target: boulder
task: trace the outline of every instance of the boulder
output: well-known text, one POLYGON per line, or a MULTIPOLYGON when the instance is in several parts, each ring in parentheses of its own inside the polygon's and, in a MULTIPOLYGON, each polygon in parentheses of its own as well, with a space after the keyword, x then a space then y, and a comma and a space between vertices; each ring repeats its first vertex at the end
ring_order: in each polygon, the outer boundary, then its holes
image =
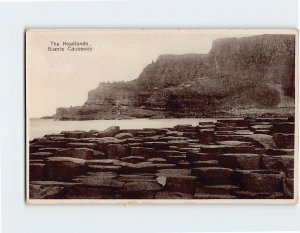
POLYGON ((30 160, 35 159, 45 159, 53 156, 53 153, 51 152, 33 152, 35 153, 31 153, 29 157, 30 157, 30 160))
POLYGON ((65 195, 67 199, 79 199, 77 198, 84 199, 110 199, 114 198, 115 194, 115 189, 111 189, 108 185, 106 186, 90 186, 78 185, 74 185, 76 186, 71 186, 67 191, 65 195))
POLYGON ((29 166, 29 179, 30 181, 43 180, 45 179, 45 164, 39 163, 30 163, 29 166))
POLYGON ((255 149, 255 147, 253 146, 238 146, 226 145, 222 145, 218 144, 220 145, 205 145, 201 146, 200 151, 202 153, 222 154, 227 153, 253 153, 255 149))
POLYGON ((130 147, 128 145, 114 144, 109 144, 107 148, 107 158, 110 159, 118 159, 124 157, 128 157, 130 154, 130 147))
POLYGON ((235 169, 237 168, 241 169, 250 170, 255 170, 260 168, 260 156, 256 154, 223 154, 218 156, 218 166, 223 167, 235 169))
POLYGON ((151 163, 143 162, 145 163, 130 164, 124 165, 123 168, 123 172, 124 174, 133 173, 155 173, 157 170, 162 169, 173 168, 176 166, 173 164, 169 164, 155 163, 151 163))
POLYGON ((281 192, 282 190, 283 175, 279 173, 276 173, 268 171, 260 170, 256 171, 242 170, 239 170, 235 171, 235 179, 239 186, 243 188, 243 190, 253 192, 281 192))
POLYGON ((129 157, 125 157, 121 158, 122 161, 130 163, 136 163, 143 162, 145 159, 145 157, 139 156, 127 156, 129 157))
POLYGON ((86 148, 67 148, 69 149, 64 149, 57 152, 56 155, 58 157, 70 157, 82 159, 88 160, 90 159, 94 159, 94 150, 86 148))
POLYGON ((126 139, 126 142, 129 143, 143 143, 143 138, 139 138, 135 137, 136 138, 130 138, 126 139))
POLYGON ((241 141, 229 140, 224 140, 217 143, 221 145, 234 146, 238 147, 241 146, 252 146, 252 143, 250 142, 241 141))
POLYGON ((184 148, 188 146, 189 144, 187 141, 183 140, 169 140, 168 142, 169 146, 176 146, 178 148, 184 148))
POLYGON ((120 129, 119 133, 130 133, 134 135, 138 133, 137 132, 141 131, 138 129, 120 129))
POLYGON ((162 158, 151 158, 146 160, 149 162, 156 163, 166 163, 166 159, 162 158))
POLYGON ((214 129, 201 129, 200 132, 200 137, 199 139, 201 143, 213 143, 215 140, 214 129))
POLYGON ((46 159, 46 175, 49 181, 50 180, 63 181, 67 181, 71 180, 75 177, 84 174, 86 170, 85 164, 85 160, 75 158, 65 157, 54 157, 46 159))
POLYGON ((144 137, 143 140, 145 142, 161 142, 162 140, 162 136, 160 135, 156 135, 152 136, 144 137))
POLYGON ((87 138, 97 138, 98 137, 98 133, 96 132, 87 132, 87 138))
POLYGON ((114 136, 114 137, 118 139, 124 139, 133 138, 133 134, 129 133, 120 133, 114 136))
POLYGON ((34 181, 30 182, 30 184, 37 185, 46 186, 50 186, 48 187, 53 186, 51 187, 57 186, 68 187, 76 184, 71 182, 66 182, 52 181, 48 181, 44 180, 46 181, 34 181))
POLYGON ((101 177, 102 176, 89 176, 77 181, 79 186, 90 187, 101 188, 118 189, 123 187, 124 186, 124 182, 118 181, 114 179, 101 177))
POLYGON ((294 167, 294 156, 285 155, 279 156, 262 155, 262 163, 265 169, 272 170, 274 170, 286 172, 290 169, 293 169, 294 167))
POLYGON ((188 147, 186 148, 181 148, 177 149, 180 151, 178 152, 185 153, 186 153, 190 151, 195 152, 199 152, 199 148, 188 147))
POLYGON ((166 159, 168 163, 171 163, 176 164, 185 159, 187 157, 183 155, 178 155, 180 156, 167 156, 166 159))
POLYGON ((246 135, 250 135, 254 134, 252 131, 248 130, 239 130, 235 129, 234 132, 235 135, 241 135, 245 136, 246 135))
POLYGON ((69 140, 68 138, 64 138, 61 140, 53 140, 46 138, 37 138, 33 140, 34 142, 35 143, 43 146, 44 147, 60 148, 64 148, 66 144, 69 140))
POLYGON ((255 129, 254 134, 262 134, 271 135, 271 131, 269 130, 256 130, 255 129))
MULTIPOLYGON (((233 195, 235 190, 236 191, 239 190, 239 187, 234 185, 211 185, 209 186, 205 186, 200 188, 201 192, 209 194, 226 195, 233 195)), ((197 191, 198 193, 198 188, 197 191)))
POLYGON ((118 172, 120 171, 122 167, 121 166, 111 165, 87 165, 87 171, 92 172, 118 172))
POLYGON ((127 143, 128 146, 133 147, 142 147, 143 145, 143 143, 127 143))
POLYGON ((204 122, 199 122, 198 125, 201 126, 212 128, 215 127, 215 122, 211 121, 210 122, 202 121, 204 122))
POLYGON ((120 161, 116 159, 98 159, 94 160, 90 160, 86 161, 86 163, 84 164, 89 165, 115 165, 119 163, 120 161))
POLYGON ((159 170, 158 170, 156 174, 158 178, 159 177, 162 176, 168 177, 183 176, 190 176, 191 174, 191 169, 161 169, 159 170))
POLYGON ((217 142, 224 141, 229 141, 227 140, 236 141, 245 141, 245 137, 241 135, 226 135, 218 134, 220 135, 215 135, 215 139, 217 142))
POLYGON ((166 186, 165 184, 166 190, 174 192, 187 193, 193 195, 195 191, 195 185, 196 177, 192 176, 176 175, 177 176, 167 176, 166 179, 166 186))
POLYGON ((93 159, 106 159, 107 157, 105 153, 100 151, 94 150, 93 151, 93 159))
POLYGON ((168 150, 169 148, 169 144, 166 142, 145 142, 142 144, 146 147, 151 148, 158 150, 168 150))
POLYGON ((160 185, 155 181, 133 181, 135 182, 130 182, 125 184, 123 189, 118 192, 122 198, 131 199, 154 199, 155 197, 155 193, 161 190, 162 189, 160 185))
POLYGON ((193 131, 185 132, 183 132, 183 136, 189 138, 194 139, 198 139, 199 141, 199 132, 195 131, 195 128, 193 131))
POLYGON ((90 176, 96 176, 100 178, 110 179, 114 179, 114 178, 118 177, 118 174, 114 172, 105 172, 99 171, 101 172, 88 172, 85 174, 74 179, 72 180, 76 182, 79 181, 80 183, 80 180, 90 176))
POLYGON ((100 141, 102 140, 100 138, 96 138, 92 137, 92 138, 89 137, 87 138, 74 139, 76 140, 73 139, 69 141, 71 142, 86 143, 96 143, 96 144, 100 141))
POLYGON ((277 133, 273 135, 273 139, 275 143, 278 148, 287 149, 294 149, 294 134, 287 134, 277 133))
POLYGON ((193 126, 190 124, 183 124, 181 125, 176 125, 174 128, 175 130, 180 131, 184 131, 192 128, 193 126))
POLYGON ((43 145, 34 144, 30 143, 29 148, 29 153, 33 153, 38 151, 40 149, 44 147, 43 145))
POLYGON ((187 160, 191 162, 198 161, 204 161, 213 160, 217 160, 218 156, 218 154, 214 153, 202 153, 190 151, 188 151, 186 155, 187 160))
POLYGON ((191 166, 190 162, 186 161, 180 161, 177 165, 176 163, 176 168, 183 169, 190 169, 191 167, 191 166))
POLYGON ((188 148, 197 149, 199 150, 201 148, 201 144, 197 143, 189 143, 188 148))
POLYGON ((66 147, 73 148, 84 148, 95 149, 97 145, 96 143, 84 143, 70 142, 72 143, 68 143, 67 142, 66 147))
POLYGON ((295 122, 295 116, 289 116, 287 120, 289 122, 295 122))
POLYGON ((270 155, 276 156, 279 155, 289 155, 294 156, 294 149, 275 149, 269 148, 271 149, 267 149, 265 153, 265 154, 270 155))
POLYGON ((276 133, 290 134, 294 134, 295 129, 295 125, 294 122, 276 122, 278 123, 274 123, 271 129, 271 131, 273 134, 276 133))
POLYGON ((44 159, 30 159, 29 163, 31 164, 34 163, 44 163, 44 159))
POLYGON ((253 125, 250 127, 252 131, 263 130, 270 130, 272 128, 272 124, 256 124, 258 125, 253 125))
POLYGON ((252 135, 247 135, 244 140, 250 141, 258 148, 268 148, 266 149, 272 148, 276 148, 276 146, 273 139, 271 135, 263 134, 254 134, 252 135))
POLYGON ((233 126, 219 126, 215 127, 215 130, 219 132, 222 131, 232 131, 236 128, 233 126))
POLYGON ((153 155, 153 156, 161 158, 165 158, 169 156, 181 156, 181 153, 179 151, 175 150, 158 150, 160 151, 155 151, 153 155))
POLYGON ((218 160, 208 160, 206 161, 196 161, 192 162, 192 167, 194 168, 209 167, 217 167, 218 165, 218 160))
POLYGON ((60 148, 46 147, 48 148, 41 148, 37 151, 40 152, 49 152, 55 154, 59 151, 64 149, 60 148))
POLYGON ((183 133, 178 131, 168 131, 168 133, 167 131, 165 135, 167 136, 182 137, 183 135, 183 133))
POLYGON ((99 138, 99 139, 97 143, 96 149, 99 151, 106 153, 107 151, 107 147, 111 144, 120 144, 122 141, 116 138, 112 137, 102 137, 104 138, 99 138))
POLYGON ((69 138, 82 138, 87 137, 87 132, 83 131, 62 131, 61 133, 64 137, 69 138))
POLYGON ((230 136, 234 136, 235 134, 233 130, 223 131, 224 130, 221 131, 215 130, 215 136, 220 136, 218 135, 227 136, 225 137, 230 136))
POLYGON ((201 184, 202 183, 204 185, 220 185, 233 184, 233 170, 228 168, 212 167, 204 167, 202 168, 193 168, 192 171, 192 175, 198 177, 201 184))
POLYGON ((119 133, 120 129, 120 127, 118 126, 112 126, 102 131, 98 131, 98 137, 113 137, 119 133))
POLYGON ((146 131, 142 130, 138 131, 136 134, 137 137, 145 137, 154 136, 158 134, 156 130, 155 132, 154 128, 153 130, 146 131))
POLYGON ((123 182, 127 182, 144 181, 150 181, 155 182, 155 176, 151 174, 145 173, 139 173, 137 174, 120 174, 117 178, 117 180, 119 180, 123 182))
POLYGON ((135 182, 130 182, 125 184, 124 187, 126 190, 131 191, 140 191, 144 190, 149 191, 158 191, 162 189, 160 185, 157 182, 153 181, 133 181, 135 182))
POLYGON ((130 147, 130 155, 133 156, 141 156, 147 158, 157 157, 158 156, 153 156, 154 150, 153 148, 137 147, 130 147))

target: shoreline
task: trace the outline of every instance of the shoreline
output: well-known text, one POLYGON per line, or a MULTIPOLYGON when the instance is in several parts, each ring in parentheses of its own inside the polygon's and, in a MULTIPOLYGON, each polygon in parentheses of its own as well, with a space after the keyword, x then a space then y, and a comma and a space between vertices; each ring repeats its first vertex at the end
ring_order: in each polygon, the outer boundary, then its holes
POLYGON ((295 108, 290 108, 287 114, 282 112, 288 109, 284 108, 279 109, 274 109, 270 112, 258 113, 260 112, 250 113, 249 114, 249 110, 243 110, 248 112, 242 113, 223 113, 207 114, 203 114, 195 115, 197 114, 189 115, 191 114, 171 115, 167 114, 163 116, 162 115, 152 116, 138 117, 121 115, 111 115, 106 117, 102 117, 97 118, 93 117, 80 117, 82 118, 74 117, 59 117, 55 115, 53 116, 46 116, 34 119, 51 119, 59 121, 78 121, 101 120, 119 120, 150 119, 148 120, 157 119, 191 119, 195 118, 204 119, 206 118, 211 119, 224 119, 229 118, 227 119, 248 118, 287 118, 295 116, 295 108), (278 110, 281 113, 277 113, 278 110))

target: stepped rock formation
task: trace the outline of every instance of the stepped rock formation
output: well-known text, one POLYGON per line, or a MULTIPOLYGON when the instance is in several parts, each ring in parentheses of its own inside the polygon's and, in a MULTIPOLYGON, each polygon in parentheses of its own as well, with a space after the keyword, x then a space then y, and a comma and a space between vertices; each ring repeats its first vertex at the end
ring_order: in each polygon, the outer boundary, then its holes
POLYGON ((111 127, 103 131, 91 130, 87 132, 83 131, 65 131, 58 134, 50 134, 30 141, 29 148, 29 193, 30 199, 197 199, 294 199, 294 140, 295 126, 293 118, 247 118, 235 119, 220 119, 209 122, 201 122, 197 125, 179 125, 169 128, 137 129, 121 129, 117 126, 111 127))
MULTIPOLYGON (((100 83, 96 89, 90 91, 86 103, 82 106, 67 108, 58 108, 55 117, 61 120, 78 120, 147 117, 182 117, 205 116, 219 116, 223 114, 230 116, 230 111, 243 108, 264 109, 272 109, 284 106, 294 107, 295 89, 295 37, 291 35, 261 35, 241 38, 225 38, 214 40, 209 54, 162 55, 158 57, 156 61, 146 66, 137 79, 129 82, 100 83)), ((239 117, 242 114, 238 112, 239 117)))

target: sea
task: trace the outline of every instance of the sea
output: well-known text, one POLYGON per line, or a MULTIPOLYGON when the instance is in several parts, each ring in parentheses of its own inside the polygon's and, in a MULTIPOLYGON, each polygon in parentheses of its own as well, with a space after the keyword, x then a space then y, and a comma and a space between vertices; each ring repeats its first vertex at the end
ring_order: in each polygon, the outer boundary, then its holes
POLYGON ((38 137, 42 137, 47 134, 56 134, 64 131, 81 130, 85 131, 94 130, 102 130, 106 129, 111 126, 118 126, 122 129, 132 129, 155 128, 166 128, 173 127, 177 125, 186 124, 190 124, 194 126, 198 125, 200 121, 201 122, 214 122, 218 119, 214 118, 188 118, 160 119, 149 119, 145 118, 141 119, 135 119, 113 120, 97 120, 75 121, 59 121, 51 119, 43 119, 33 118, 29 120, 28 135, 29 140, 33 140, 33 139, 38 137))

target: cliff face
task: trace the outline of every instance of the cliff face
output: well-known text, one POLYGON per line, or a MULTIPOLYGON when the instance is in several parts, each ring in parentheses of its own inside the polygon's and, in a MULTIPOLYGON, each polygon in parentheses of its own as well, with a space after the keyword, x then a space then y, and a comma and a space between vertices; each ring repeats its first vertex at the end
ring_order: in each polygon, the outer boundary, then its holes
POLYGON ((185 55, 163 55, 159 56, 155 63, 150 64, 144 69, 140 75, 137 80, 137 84, 143 89, 150 90, 157 88, 165 88, 173 86, 177 86, 181 84, 195 79, 201 76, 203 72, 206 68, 205 59, 206 55, 196 54, 187 54, 185 55))
POLYGON ((218 39, 213 42, 212 48, 208 54, 162 55, 154 62, 145 67, 137 79, 130 82, 102 83, 95 89, 90 91, 86 103, 81 107, 58 109, 56 116, 60 119, 100 119, 104 118, 145 117, 161 115, 170 116, 180 113, 184 116, 194 116, 204 114, 210 114, 217 111, 226 111, 233 108, 275 108, 282 102, 294 102, 295 84, 295 37, 290 35, 262 35, 240 38, 228 38, 218 39))
POLYGON ((101 105, 109 104, 114 105, 131 105, 134 99, 135 87, 132 83, 119 82, 117 83, 100 83, 98 87, 96 89, 92 90, 88 93, 88 99, 85 104, 85 106, 96 107, 94 106, 101 105))
POLYGON ((219 76, 227 76, 233 78, 247 80, 254 82, 275 83, 282 84, 286 95, 290 96, 294 96, 295 50, 295 37, 290 35, 263 35, 259 36, 256 36, 240 38, 233 38, 219 39, 214 41, 208 56, 209 60, 209 65, 214 68, 215 74, 219 76))

